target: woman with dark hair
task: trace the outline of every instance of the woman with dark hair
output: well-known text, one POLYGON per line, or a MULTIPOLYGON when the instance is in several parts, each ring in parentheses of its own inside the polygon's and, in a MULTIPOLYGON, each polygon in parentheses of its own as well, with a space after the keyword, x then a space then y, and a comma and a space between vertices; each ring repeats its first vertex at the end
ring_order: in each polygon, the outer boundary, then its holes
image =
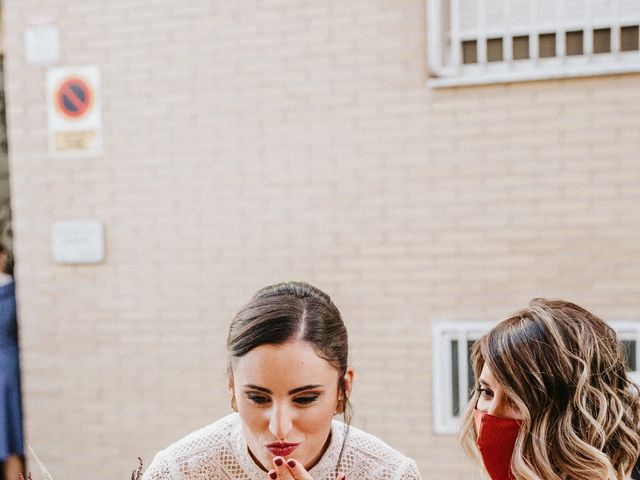
POLYGON ((204 428, 193 433, 157 454, 144 476, 143 480, 211 480, 226 479, 249 480, 333 480, 346 477, 352 478, 412 480, 421 478, 414 462, 393 449, 377 438, 350 425, 351 411, 349 400, 353 379, 353 372, 348 363, 348 337, 341 315, 327 294, 306 283, 290 282, 267 287, 259 291, 232 321, 227 341, 228 361, 228 389, 233 413, 204 428), (344 422, 335 421, 333 417, 339 414, 344 415, 344 422))
POLYGON ((0 459, 3 463, 4 479, 9 480, 17 480, 19 474, 24 473, 23 428, 22 421, 18 337, 15 294, 15 284, 11 275, 12 267, 10 252, 0 243, 0 459))
POLYGON ((472 363, 477 382, 477 388, 465 413, 461 439, 467 451, 481 460, 492 480, 620 480, 629 479, 640 450, 640 400, 638 387, 627 376, 624 353, 613 329, 595 315, 572 303, 561 300, 533 299, 528 306, 501 322, 475 344, 472 353, 472 363))

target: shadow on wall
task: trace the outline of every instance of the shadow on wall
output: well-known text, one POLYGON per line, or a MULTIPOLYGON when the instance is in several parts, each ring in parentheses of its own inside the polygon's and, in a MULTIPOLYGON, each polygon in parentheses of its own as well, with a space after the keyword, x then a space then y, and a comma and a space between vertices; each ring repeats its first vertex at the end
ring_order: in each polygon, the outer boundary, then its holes
POLYGON ((4 57, 0 57, 0 242, 7 247, 9 251, 13 251, 12 238, 10 201, 9 172, 8 152, 7 141, 7 130, 5 104, 4 79, 4 57))

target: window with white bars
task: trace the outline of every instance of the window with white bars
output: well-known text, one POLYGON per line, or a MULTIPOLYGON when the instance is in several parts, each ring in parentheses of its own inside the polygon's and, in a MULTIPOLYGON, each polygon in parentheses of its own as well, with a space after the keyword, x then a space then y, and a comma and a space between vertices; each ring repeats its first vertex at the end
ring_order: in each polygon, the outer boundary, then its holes
POLYGON ((428 58, 432 87, 531 80, 538 79, 636 72, 640 71, 640 0, 427 0, 428 58))
POLYGON ((482 335, 495 326, 495 322, 457 322, 439 321, 432 324, 433 380, 433 407, 434 429, 436 433, 458 433, 460 414, 464 412, 471 393, 476 384, 470 361, 470 354, 472 346, 482 335))
MULTIPOLYGON (((473 343, 494 326, 496 322, 471 322, 437 321, 432 324, 433 378, 433 407, 434 429, 435 433, 452 434, 458 433, 460 416, 464 412, 475 385, 475 380, 470 360, 470 354, 473 343)), ((626 354, 627 365, 630 376, 636 383, 640 383, 640 322, 610 322, 611 326, 615 329, 626 354)))
POLYGON ((618 337, 624 348, 630 377, 637 383, 640 384, 640 364, 637 362, 640 354, 640 323, 636 322, 610 322, 610 325, 616 330, 618 337))

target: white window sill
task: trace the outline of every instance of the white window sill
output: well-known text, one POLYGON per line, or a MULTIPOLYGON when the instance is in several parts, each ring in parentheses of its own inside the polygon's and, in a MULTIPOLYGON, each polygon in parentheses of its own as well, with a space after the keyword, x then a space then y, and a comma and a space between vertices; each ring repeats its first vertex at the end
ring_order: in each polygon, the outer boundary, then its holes
POLYGON ((513 61, 509 63, 501 62, 482 64, 470 64, 460 65, 458 69, 443 69, 427 81, 428 86, 434 88, 440 88, 501 83, 532 81, 565 78, 571 78, 632 73, 640 72, 640 51, 631 51, 614 54, 604 54, 587 57, 583 56, 513 61))

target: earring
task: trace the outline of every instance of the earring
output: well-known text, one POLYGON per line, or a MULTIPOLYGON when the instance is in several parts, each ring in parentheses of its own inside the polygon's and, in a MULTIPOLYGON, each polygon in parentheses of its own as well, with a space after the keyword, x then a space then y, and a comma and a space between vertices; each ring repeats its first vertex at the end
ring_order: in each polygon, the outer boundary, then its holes
POLYGON ((238 412, 238 409, 235 394, 231 399, 231 407, 234 412, 238 412))

